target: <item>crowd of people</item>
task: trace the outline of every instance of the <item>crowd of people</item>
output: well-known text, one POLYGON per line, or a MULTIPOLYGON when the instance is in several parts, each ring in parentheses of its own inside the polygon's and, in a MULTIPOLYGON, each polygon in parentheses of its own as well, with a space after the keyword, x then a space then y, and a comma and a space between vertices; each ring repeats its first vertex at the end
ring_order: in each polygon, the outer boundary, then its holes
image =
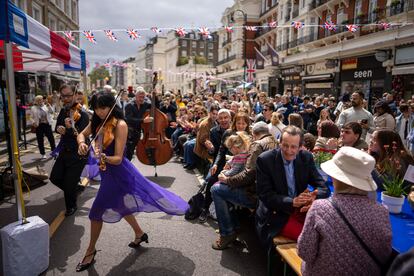
MULTIPOLYGON (((299 86, 291 91, 272 97, 255 89, 246 92, 241 91, 226 95, 220 92, 208 92, 198 95, 174 90, 156 94, 155 105, 168 117, 169 125, 165 132, 177 157, 181 160, 184 169, 191 170, 197 168, 204 173, 205 199, 201 210, 196 215, 200 223, 206 222, 211 216, 209 211, 213 204, 219 228, 217 239, 212 242, 212 249, 223 250, 232 246, 241 230, 235 206, 242 206, 255 215, 255 229, 259 239, 269 255, 274 254, 273 238, 279 234, 298 241, 298 251, 304 262, 303 275, 313 275, 316 270, 319 275, 335 274, 339 268, 353 274, 379 274, 381 270, 377 262, 364 252, 356 241, 351 243, 352 234, 337 212, 338 207, 379 260, 385 263, 391 255, 391 228, 387 211, 373 200, 370 194, 383 187, 382 176, 388 172, 384 171, 386 159, 398 160, 398 176, 403 177, 409 165, 414 165, 412 154, 414 147, 414 99, 395 101, 392 93, 385 93, 382 98, 372 103, 372 113, 368 108, 368 102, 363 93, 359 91, 343 95, 339 101, 331 95, 303 95, 299 86), (334 193, 332 199, 327 199, 331 192, 313 158, 313 151, 328 150, 336 153, 331 161, 322 164, 321 169, 332 178, 334 193), (329 260, 330 266, 326 267, 326 259, 320 256, 339 256, 329 260)), ((125 118, 125 155, 129 161, 133 158, 137 144, 142 136, 142 124, 152 122, 154 118, 144 115, 150 109, 152 95, 138 86, 134 92, 121 91, 116 103, 119 114, 117 119, 125 118)), ((58 178, 65 175, 62 171, 72 157, 68 156, 59 166, 59 158, 51 177, 52 182, 61 186, 67 199, 67 215, 72 215, 76 210, 76 201, 73 197, 76 177, 58 178)), ((105 116, 99 113, 97 119, 95 113, 110 106, 104 103, 89 107, 84 105, 85 98, 83 94, 76 98, 77 108, 81 117, 89 118, 102 120, 105 116)), ((89 135, 96 131, 84 122, 81 139, 68 141, 67 151, 72 152, 79 147, 82 153, 86 153, 89 135)), ((61 116, 55 130, 65 139, 70 128, 76 129, 82 120, 68 120, 61 116)), ((95 233, 79 269, 85 269, 95 255, 94 246, 102 224, 94 224, 95 233)), ((47 118, 48 110, 39 102, 38 125, 45 124, 48 132, 47 118)), ((137 244, 146 239, 136 222, 127 220, 135 230, 137 244)), ((119 165, 120 151, 113 148, 106 155, 115 155, 113 165, 119 165)), ((101 93, 118 94, 107 85, 104 92, 92 92, 92 99, 101 93)), ((95 206, 93 214, 92 220, 102 221, 102 215, 95 206)), ((60 93, 61 100, 70 99, 67 86, 60 93)), ((82 167, 84 163, 78 162, 77 166, 82 167)), ((406 189, 412 184, 407 182, 406 189)))

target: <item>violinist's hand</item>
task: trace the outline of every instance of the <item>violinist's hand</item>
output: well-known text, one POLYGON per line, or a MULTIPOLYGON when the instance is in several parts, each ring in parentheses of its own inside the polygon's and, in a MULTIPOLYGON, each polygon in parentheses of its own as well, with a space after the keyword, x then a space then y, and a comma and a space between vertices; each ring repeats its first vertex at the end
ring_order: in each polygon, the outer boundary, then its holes
POLYGON ((78 150, 78 154, 81 155, 86 155, 88 151, 89 147, 88 146, 85 142, 81 142, 80 144, 79 142, 78 150))
POLYGON ((65 127, 63 126, 58 126, 57 128, 57 132, 62 135, 64 135, 66 131, 65 127))
POLYGON ((66 118, 64 122, 65 123, 65 127, 67 128, 71 128, 72 126, 71 119, 70 118, 66 118))
POLYGON ((151 123, 153 121, 153 117, 146 116, 148 117, 144 118, 143 122, 146 123, 151 123))

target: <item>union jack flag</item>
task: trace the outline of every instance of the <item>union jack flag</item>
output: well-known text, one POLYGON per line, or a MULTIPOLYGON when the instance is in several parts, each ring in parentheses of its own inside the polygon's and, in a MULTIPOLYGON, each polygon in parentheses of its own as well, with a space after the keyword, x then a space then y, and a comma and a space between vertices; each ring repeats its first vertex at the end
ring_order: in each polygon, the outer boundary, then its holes
POLYGON ((66 38, 70 40, 71 42, 75 40, 75 38, 72 33, 72 31, 64 31, 64 36, 65 34, 66 38))
POLYGON ((227 33, 233 33, 233 26, 231 25, 227 26, 226 25, 225 29, 227 33))
POLYGON ((104 63, 104 67, 106 68, 110 68, 111 66, 112 65, 108 62, 106 63, 104 63))
POLYGON ((200 34, 203 38, 209 38, 210 36, 210 32, 208 28, 206 27, 202 27, 198 29, 200 34))
POLYGON ((115 42, 119 41, 118 40, 114 34, 113 31, 109 30, 104 30, 105 35, 111 40, 115 42))
POLYGON ((247 64, 247 68, 246 72, 247 76, 247 82, 253 82, 254 80, 254 74, 256 71, 256 60, 252 59, 248 59, 246 62, 247 64))
POLYGON ((129 35, 130 39, 134 40, 141 37, 138 33, 137 30, 131 29, 127 29, 127 34, 129 35))
POLYGON ((245 26, 245 29, 248 31, 257 31, 257 27, 255 26, 245 26))
POLYGON ((349 31, 354 33, 355 32, 358 30, 358 26, 353 24, 349 24, 351 25, 346 25, 346 27, 349 31))
POLYGON ((272 21, 268 23, 268 26, 271 28, 276 28, 277 26, 277 22, 276 21, 272 21))
POLYGON ((87 40, 94 44, 96 44, 96 40, 92 32, 90 31, 83 31, 83 33, 87 40))
POLYGON ((157 27, 152 27, 151 30, 155 33, 161 33, 162 31, 157 27))
POLYGON ((184 28, 180 27, 176 29, 175 30, 176 34, 180 37, 184 37, 187 33, 184 28))
POLYGON ((328 22, 329 21, 325 22, 324 27, 326 29, 332 31, 336 31, 336 25, 334 24, 330 21, 328 22))
POLYGON ((391 24, 389 23, 384 22, 380 23, 380 24, 384 30, 387 30, 391 28, 391 24))
POLYGON ((304 23, 300 21, 293 21, 291 24, 294 28, 298 30, 299 29, 301 29, 304 25, 304 23))

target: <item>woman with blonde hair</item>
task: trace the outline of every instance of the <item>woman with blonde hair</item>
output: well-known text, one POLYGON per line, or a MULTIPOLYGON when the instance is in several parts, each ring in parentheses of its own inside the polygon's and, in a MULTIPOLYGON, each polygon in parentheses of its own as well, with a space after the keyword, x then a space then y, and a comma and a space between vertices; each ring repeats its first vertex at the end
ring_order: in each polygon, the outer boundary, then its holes
POLYGON ((272 114, 271 121, 268 125, 270 134, 277 139, 279 139, 280 135, 281 135, 282 131, 286 126, 282 123, 280 118, 282 117, 283 119, 283 115, 277 112, 273 112, 272 114))
POLYGON ((43 96, 39 95, 34 98, 34 104, 31 109, 32 121, 32 125, 35 129, 36 136, 39 149, 41 156, 42 154, 42 159, 46 159, 44 143, 44 136, 46 136, 49 142, 52 151, 56 150, 55 149, 55 142, 51 127, 52 123, 53 110, 49 103, 44 104, 43 96))
POLYGON ((320 113, 319 120, 317 122, 317 127, 319 127, 320 126, 322 122, 326 121, 330 121, 332 122, 331 118, 330 117, 329 109, 327 108, 323 108, 325 109, 322 109, 320 113))

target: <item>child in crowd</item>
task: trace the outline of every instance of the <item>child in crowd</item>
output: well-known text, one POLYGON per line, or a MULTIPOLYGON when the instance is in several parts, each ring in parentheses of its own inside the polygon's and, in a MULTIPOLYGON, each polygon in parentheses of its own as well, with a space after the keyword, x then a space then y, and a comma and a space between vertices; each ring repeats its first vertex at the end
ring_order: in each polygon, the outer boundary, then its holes
POLYGON ((233 157, 229 160, 221 173, 227 176, 233 176, 239 173, 244 169, 248 156, 249 156, 248 151, 250 144, 250 138, 245 132, 241 131, 228 137, 225 143, 226 146, 233 155, 233 157))

